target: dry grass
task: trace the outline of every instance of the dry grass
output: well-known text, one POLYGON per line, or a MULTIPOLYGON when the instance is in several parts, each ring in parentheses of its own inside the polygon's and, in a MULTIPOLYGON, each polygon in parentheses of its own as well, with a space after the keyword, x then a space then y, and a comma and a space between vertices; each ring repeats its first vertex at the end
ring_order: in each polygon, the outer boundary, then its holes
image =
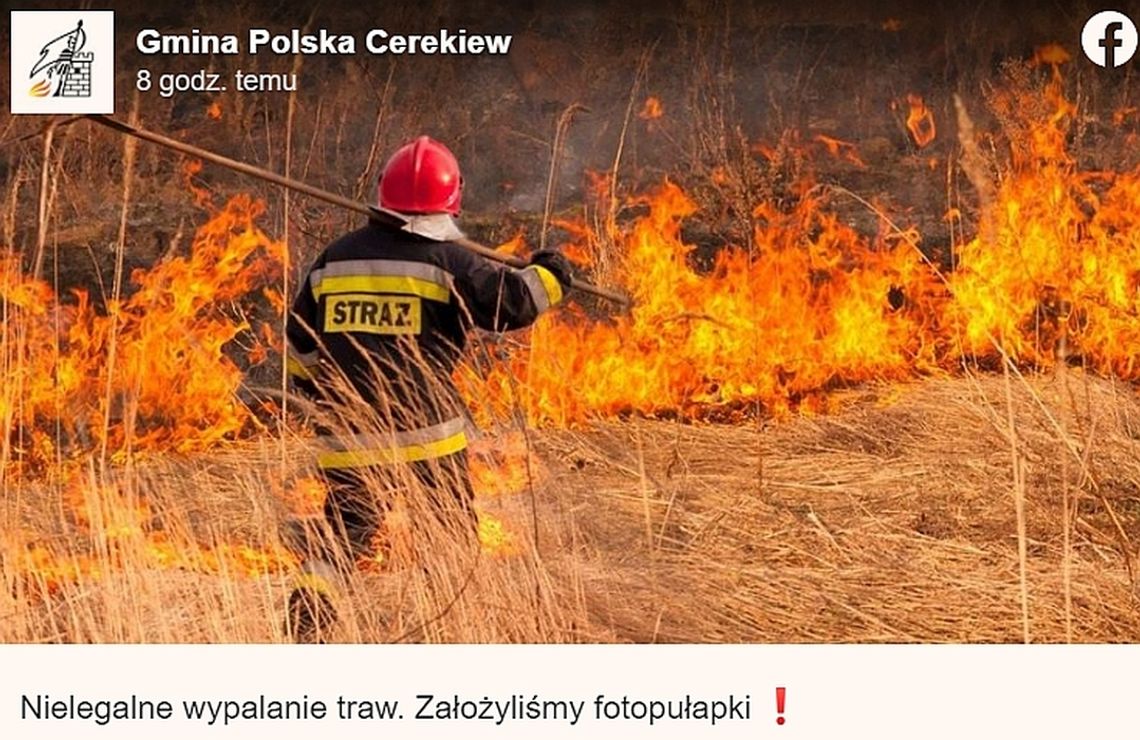
MULTIPOLYGON (((645 563, 626 569, 631 583, 643 568, 657 572, 660 599, 646 594, 621 631, 636 639, 658 638, 689 641, 1017 641, 1022 637, 1015 510, 1009 463, 1009 444, 1003 432, 1004 398, 1000 379, 930 381, 901 391, 861 391, 844 414, 777 425, 764 432, 764 481, 757 480, 759 446, 756 433, 742 428, 644 425, 649 470, 656 475, 660 541, 653 553, 631 541, 616 550, 645 563)), ((1137 428, 1140 412, 1133 393, 1098 380, 1083 381, 1077 401, 1062 397, 1049 379, 1036 387, 1047 406, 1070 417, 1074 428, 1096 433, 1079 441, 1091 476, 1082 485, 1072 570, 1074 641, 1122 641, 1140 636, 1140 621, 1128 565, 1137 531, 1136 507, 1140 500, 1137 428)), ((1032 640, 1059 641, 1066 637, 1062 589, 1062 490, 1053 429, 1025 388, 1015 390, 1014 407, 1027 486, 1029 612, 1032 640)), ((593 487, 617 498, 611 475, 600 466, 593 487)), ((633 482, 622 487, 630 520, 639 515, 633 482)))
MULTIPOLYGON (((544 471, 525 492, 486 497, 479 503, 512 533, 513 547, 476 557, 443 532, 419 533, 387 567, 357 574, 340 601, 346 618, 335 639, 346 641, 513 642, 654 641, 729 642, 1011 641, 1133 641, 1140 637, 1135 564, 1140 527, 1140 408, 1135 389, 1074 371, 1051 378, 962 377, 854 390, 836 415, 737 426, 641 420, 599 422, 587 429, 529 432, 544 471)), ((264 437, 189 458, 154 454, 103 468, 100 456, 76 472, 77 488, 53 479, 5 486, 0 502, 0 642, 280 641, 290 569, 252 577, 210 554, 227 545, 281 553, 289 512, 281 493, 285 481, 312 472, 302 440, 264 437), (83 563, 81 575, 25 569, 29 542, 49 548, 56 570, 83 563), (175 553, 162 563, 156 544, 175 553)), ((796 54, 763 66, 734 53, 732 30, 748 17, 707 15, 680 29, 672 57, 668 41, 637 61, 635 82, 626 95, 627 72, 640 47, 597 57, 596 123, 557 135, 550 147, 561 163, 547 170, 542 234, 558 207, 558 173, 598 162, 610 172, 605 208, 592 215, 602 237, 596 278, 612 278, 619 171, 629 188, 667 162, 688 170, 715 226, 713 247, 733 232, 747 245, 757 196, 782 203, 802 167, 796 131, 883 136, 883 125, 844 129, 828 121, 832 107, 849 115, 849 96, 832 94, 839 77, 823 75, 829 40, 817 49, 806 27, 784 42, 778 27, 799 15, 765 17, 769 42, 796 54), (641 138, 630 125, 633 106, 648 94, 662 94, 684 128, 657 124, 641 138), (783 142, 763 171, 749 143, 766 133, 783 142), (741 118, 754 110, 776 129, 751 131, 741 118), (768 106, 743 97, 764 78, 768 106), (571 144, 590 151, 571 163, 571 144), (588 127, 603 132, 588 140, 576 138, 588 127)), ((336 191, 366 196, 380 156, 408 132, 438 125, 438 89, 485 90, 485 99, 469 99, 437 134, 457 143, 488 194, 518 173, 498 161, 529 163, 519 146, 545 147, 542 107, 490 70, 484 84, 451 67, 407 85, 406 70, 353 62, 343 72, 349 84, 289 98, 225 97, 223 124, 205 120, 206 99, 146 108, 140 115, 238 157, 289 172, 336 191), (286 134, 279 142, 270 121, 284 118, 286 134)), ((154 150, 120 158, 121 140, 78 125, 7 150, 5 244, 17 246, 34 273, 53 270, 55 287, 102 280, 101 268, 145 263, 178 251, 188 204, 177 162, 154 150), (116 252, 94 253, 101 205, 110 193, 122 193, 116 252), (68 244, 85 244, 94 272, 65 251, 68 244)), ((279 211, 295 267, 345 225, 343 214, 311 211, 297 203, 279 211)), ((873 175, 920 179, 888 150, 873 175)), ((1126 83, 1101 108, 1130 100, 1126 83)), ((963 50, 946 56, 987 48, 971 33, 963 50)), ((885 110, 872 87, 856 95, 885 110)), ((926 68, 900 48, 917 76, 926 68)), ((229 180, 214 171, 210 181, 221 191, 229 180)), ((234 65, 266 72, 244 57, 234 65)), ((871 183, 885 193, 892 179, 871 183)))
MULTIPOLYGON (((545 473, 535 486, 539 524, 532 534, 529 492, 480 500, 513 534, 517 552, 476 557, 438 543, 414 560, 357 576, 343 602, 348 618, 335 639, 349 641, 559 642, 563 641, 816 642, 934 641, 1013 642, 1023 638, 1017 528, 1003 379, 970 377, 850 391, 843 411, 833 416, 796 418, 764 428, 648 421, 606 422, 586 430, 532 434, 545 473), (430 577, 415 562, 430 563, 430 577)), ((1136 587, 1131 572, 1140 530, 1140 406, 1134 389, 1071 371, 1066 381, 1040 377, 1012 385, 1013 422, 1025 485, 1027 624, 1033 641, 1065 641, 1068 616, 1074 642, 1134 641, 1140 634, 1136 587), (1075 502, 1070 561, 1071 609, 1065 609, 1063 477, 1075 502), (1045 410, 1070 433, 1080 459, 1062 465, 1056 426, 1045 410)), ((46 487, 11 497, 3 513, 6 565, 0 564, 0 641, 278 641, 287 581, 285 574, 259 577, 107 562, 105 572, 62 586, 45 597, 12 570, 13 533, 33 531, 60 551, 99 554, 100 539, 77 528, 58 494, 46 487)), ((279 463, 278 448, 268 440, 204 457, 151 460, 113 474, 160 513, 149 526, 178 541, 246 543, 263 548, 277 541, 286 510, 270 483, 279 463)))

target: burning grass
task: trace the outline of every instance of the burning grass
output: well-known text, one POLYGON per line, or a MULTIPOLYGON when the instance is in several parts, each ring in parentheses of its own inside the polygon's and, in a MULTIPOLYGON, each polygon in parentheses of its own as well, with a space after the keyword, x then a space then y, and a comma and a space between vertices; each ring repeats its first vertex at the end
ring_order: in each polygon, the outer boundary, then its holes
MULTIPOLYGON (((574 311, 548 316, 532 334, 531 351, 516 352, 486 380, 501 409, 520 403, 534 423, 559 426, 623 412, 694 417, 742 406, 781 416, 796 408, 827 410, 832 388, 874 380, 898 380, 959 372, 963 364, 1012 362, 1043 371, 1075 360, 1102 373, 1130 381, 1140 380, 1140 171, 1081 171, 1065 147, 1077 108, 1065 98, 1058 63, 1053 63, 1037 90, 994 94, 1009 115, 1020 114, 1023 137, 1012 148, 1008 174, 997 184, 995 200, 982 204, 979 234, 954 248, 952 271, 942 267, 922 252, 922 235, 880 214, 879 233, 870 237, 845 224, 834 212, 833 190, 804 177, 791 204, 764 202, 754 205, 752 246, 720 248, 709 266, 699 264, 680 232, 698 206, 671 181, 637 202, 648 210, 620 238, 621 280, 636 302, 630 314, 601 323, 574 311)), ((577 254, 597 254, 600 237, 580 230, 577 254)))
POLYGON ((131 276, 135 290, 125 301, 107 301, 106 311, 96 309, 87 291, 75 291, 74 302, 59 301, 48 284, 20 273, 17 260, 0 256, 0 298, 3 304, 0 406, 1 425, 0 476, 32 473, 84 451, 101 448, 120 458, 131 450, 174 449, 179 451, 200 450, 242 431, 250 414, 236 398, 244 373, 233 355, 235 337, 251 343, 240 360, 245 367, 267 359, 265 324, 257 324, 241 312, 237 300, 266 285, 280 272, 281 246, 254 225, 265 206, 244 195, 232 199, 198 230, 188 256, 171 258, 131 276))
MULTIPOLYGON (((337 639, 461 641, 685 640, 864 641, 1131 640, 1137 636, 1135 563, 1140 507, 1140 417, 1134 384, 1140 377, 1140 172, 1082 172, 1064 148, 1075 109, 1063 96, 1058 62, 1049 60, 1036 107, 1005 102, 1007 114, 1032 114, 981 214, 979 235, 954 246, 954 270, 944 271, 921 252, 921 236, 882 217, 878 234, 865 236, 831 212, 830 190, 808 179, 797 184, 793 201, 755 203, 751 247, 725 247, 703 264, 680 234, 697 205, 672 181, 636 201, 642 216, 603 235, 577 225, 573 255, 608 263, 637 301, 632 313, 601 319, 573 306, 548 318, 494 359, 477 352, 460 378, 473 413, 490 433, 478 468, 481 554, 465 551, 441 531, 424 552, 414 482, 396 482, 406 506, 392 520, 399 546, 346 587, 347 621, 337 639)), ((320 509, 304 433, 275 440, 247 405, 242 368, 276 354, 275 320, 256 321, 253 298, 280 310, 282 298, 267 285, 280 271, 280 245, 257 228, 257 203, 237 197, 198 231, 191 252, 134 275, 131 297, 97 311, 86 295, 59 302, 45 284, 21 275, 13 258, 0 262, 3 301, 0 638, 23 641, 279 640, 285 582, 298 561, 283 522, 320 509)), ((351 411, 335 423, 354 430, 372 415, 351 411)), ((911 134, 935 136, 933 119, 911 134)))

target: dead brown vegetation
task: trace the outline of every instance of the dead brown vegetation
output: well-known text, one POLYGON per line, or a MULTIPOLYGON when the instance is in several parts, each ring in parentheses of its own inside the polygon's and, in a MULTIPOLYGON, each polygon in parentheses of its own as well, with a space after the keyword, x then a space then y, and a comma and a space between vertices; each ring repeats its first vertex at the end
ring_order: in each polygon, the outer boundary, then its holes
MULTIPOLYGON (((1009 642, 1023 639, 1017 523, 1006 404, 1002 378, 971 377, 851 391, 836 416, 798 418, 764 428, 651 421, 601 423, 587 430, 532 434, 548 474, 534 484, 539 526, 532 538, 530 492, 486 500, 481 505, 501 518, 523 546, 514 554, 469 559, 433 554, 447 582, 472 581, 455 603, 437 593, 415 566, 360 575, 347 601, 352 619, 337 640, 521 641, 1009 642)), ((1065 642, 1070 619, 1072 641, 1128 642, 1140 635, 1135 569, 1140 501, 1140 407, 1133 389, 1075 372, 1068 380, 1042 376, 1013 384, 1012 418, 1025 494, 1028 631, 1031 641, 1065 642), (1066 465, 1066 445, 1057 435, 1059 419, 1078 455, 1066 465), (1071 519, 1063 514, 1066 485, 1074 497, 1071 519), (1072 529, 1070 554, 1064 548, 1066 522, 1072 529)), ((1 569, 0 639, 11 641, 259 641, 280 639, 285 577, 246 578, 128 567, 66 585, 45 599, 19 587, 11 569, 1 569)), ((206 460, 153 460, 135 470, 140 490, 164 503, 166 526, 190 522, 198 540, 261 542, 277 537, 283 512, 262 483, 276 462, 274 449, 243 446, 206 460)), ((28 495, 4 514, 46 532, 59 529, 58 509, 28 495)), ((90 548, 60 531, 58 547, 90 548)))

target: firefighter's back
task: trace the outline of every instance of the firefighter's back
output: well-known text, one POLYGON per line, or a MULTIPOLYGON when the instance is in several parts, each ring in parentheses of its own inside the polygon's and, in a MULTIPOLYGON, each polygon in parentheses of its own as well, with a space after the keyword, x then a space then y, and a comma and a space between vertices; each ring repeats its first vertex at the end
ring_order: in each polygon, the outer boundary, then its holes
POLYGON ((452 402, 449 377, 463 350, 466 332, 458 306, 451 293, 455 278, 448 268, 448 253, 456 247, 371 223, 332 242, 310 272, 307 286, 315 302, 311 325, 327 358, 366 402, 383 410, 385 406, 405 408, 424 422, 438 416, 440 401, 452 402))

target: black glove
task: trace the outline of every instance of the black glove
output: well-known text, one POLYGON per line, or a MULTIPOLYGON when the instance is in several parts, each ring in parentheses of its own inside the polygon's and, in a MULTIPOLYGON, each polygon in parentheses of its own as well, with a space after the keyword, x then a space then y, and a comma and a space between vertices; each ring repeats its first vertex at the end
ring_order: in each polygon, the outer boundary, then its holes
POLYGON ((529 265, 543 267, 553 274, 565 291, 569 289, 573 278, 573 267, 568 259, 555 249, 538 250, 530 257, 529 265))

